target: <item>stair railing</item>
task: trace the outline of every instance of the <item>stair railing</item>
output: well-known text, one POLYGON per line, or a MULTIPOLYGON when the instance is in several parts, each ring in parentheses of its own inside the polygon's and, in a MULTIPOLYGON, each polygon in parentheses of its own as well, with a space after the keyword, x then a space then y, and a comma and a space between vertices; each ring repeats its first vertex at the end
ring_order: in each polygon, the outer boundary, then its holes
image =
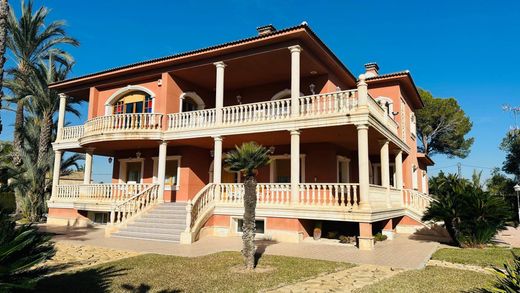
POLYGON ((196 238, 202 226, 212 214, 214 208, 217 194, 215 194, 216 188, 220 184, 210 183, 198 192, 192 200, 188 201, 186 208, 186 226, 185 230, 181 235, 181 244, 189 244, 196 240, 196 238))
POLYGON ((407 189, 403 189, 403 203, 404 207, 413 212, 418 216, 421 217, 425 214, 424 213, 430 205, 430 204, 436 200, 428 194, 422 193, 416 190, 407 189))
POLYGON ((111 209, 110 216, 110 223, 107 225, 106 234, 109 235, 128 223, 131 220, 140 214, 146 211, 158 203, 159 196, 158 192, 159 188, 159 184, 154 184, 120 203, 114 203, 111 209))

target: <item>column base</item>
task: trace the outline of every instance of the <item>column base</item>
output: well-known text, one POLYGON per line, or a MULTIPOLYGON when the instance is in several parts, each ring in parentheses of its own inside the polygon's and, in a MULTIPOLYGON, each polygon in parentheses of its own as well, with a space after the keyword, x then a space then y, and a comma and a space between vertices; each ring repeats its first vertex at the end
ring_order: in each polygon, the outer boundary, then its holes
POLYGON ((191 232, 182 232, 180 235, 180 244, 192 244, 194 241, 193 237, 193 233, 191 232))
POLYGON ((395 231, 393 230, 382 230, 382 234, 386 236, 387 236, 388 241, 389 240, 393 240, 394 239, 395 231))
POLYGON ((358 249, 361 250, 373 250, 375 245, 374 237, 363 237, 359 236, 358 239, 358 249))

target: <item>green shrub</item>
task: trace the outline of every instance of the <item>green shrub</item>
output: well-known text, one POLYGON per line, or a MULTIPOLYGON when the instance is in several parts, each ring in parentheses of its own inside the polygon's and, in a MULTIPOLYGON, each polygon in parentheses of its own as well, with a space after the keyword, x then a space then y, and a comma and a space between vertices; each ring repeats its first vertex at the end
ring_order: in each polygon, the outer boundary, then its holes
POLYGON ((380 232, 374 235, 374 240, 377 242, 385 241, 388 237, 385 235, 384 235, 380 232))
POLYGON ((0 288, 2 292, 14 289, 29 289, 33 287, 39 279, 43 277, 44 268, 33 269, 34 266, 53 256, 55 252, 53 244, 49 241, 51 237, 38 232, 36 227, 30 225, 21 225, 17 227, 14 221, 7 214, 0 212, 0 288))
POLYGON ((512 263, 504 263, 504 270, 498 268, 494 268, 494 271, 496 279, 492 286, 488 288, 483 288, 478 290, 477 292, 494 293, 509 293, 520 292, 520 257, 513 252, 514 259, 512 263))
POLYGON ((498 231, 504 230, 511 213, 508 206, 503 198, 484 191, 480 185, 452 174, 446 176, 441 172, 438 176, 430 179, 430 192, 435 195, 436 199, 428 208, 423 217, 423 221, 443 221, 445 226, 455 245, 465 247, 481 247, 491 242, 491 241, 498 231))

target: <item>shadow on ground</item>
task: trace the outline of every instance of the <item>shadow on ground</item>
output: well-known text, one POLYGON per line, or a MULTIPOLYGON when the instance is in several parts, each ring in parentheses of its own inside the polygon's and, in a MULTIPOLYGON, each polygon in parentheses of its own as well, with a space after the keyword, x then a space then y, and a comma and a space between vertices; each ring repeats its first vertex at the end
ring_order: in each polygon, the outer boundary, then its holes
POLYGON ((254 265, 255 267, 258 265, 259 261, 265 252, 267 247, 278 243, 277 241, 269 240, 257 240, 256 242, 255 240, 256 248, 255 257, 255 261, 254 265))
MULTIPOLYGON (((133 293, 148 293, 153 288, 149 285, 141 283, 139 286, 135 286, 128 284, 124 284, 121 286, 125 291, 133 293)), ((163 290, 157 292, 159 293, 180 293, 184 291, 176 289, 175 289, 173 290, 163 290)))
POLYGON ((85 241, 90 239, 89 234, 99 231, 99 228, 93 227, 80 227, 64 226, 65 227, 58 226, 53 226, 41 225, 37 228, 42 232, 52 236, 54 240, 68 240, 85 241))
POLYGON ((93 293, 110 292, 110 288, 111 282, 114 278, 125 275, 125 269, 116 269, 111 266, 109 267, 88 269, 75 272, 56 275, 53 275, 41 280, 36 287, 35 292, 86 292, 93 293))

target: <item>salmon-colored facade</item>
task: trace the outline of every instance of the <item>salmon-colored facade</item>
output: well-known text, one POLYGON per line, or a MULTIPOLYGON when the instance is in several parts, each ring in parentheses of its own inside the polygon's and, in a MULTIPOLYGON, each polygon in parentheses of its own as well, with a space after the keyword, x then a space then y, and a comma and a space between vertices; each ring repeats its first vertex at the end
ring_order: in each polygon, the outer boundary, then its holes
POLYGON ((164 202, 186 203, 188 207, 187 233, 192 233, 193 240, 206 235, 236 235, 241 206, 229 204, 238 197, 242 178, 237 174, 227 172, 220 161, 225 153, 243 142, 255 141, 271 149, 271 164, 258 170, 258 181, 268 193, 264 199, 260 196, 257 217, 263 221, 263 234, 290 241, 308 237, 319 222, 324 231, 336 229, 357 234, 362 239, 371 239, 374 227, 393 231, 396 225, 421 225, 407 214, 406 190, 428 194, 427 167, 433 163, 428 157, 418 153, 413 112, 423 106, 409 71, 380 75, 376 63, 366 64, 366 73, 357 80, 305 23, 295 27, 281 30, 269 29, 254 37, 221 45, 113 69, 53 84, 51 88, 63 93, 63 104, 70 97, 88 101, 88 119, 84 125, 64 127, 64 118, 58 121, 59 136, 53 147, 60 158, 64 151, 87 152, 85 187, 76 189, 61 185, 58 178, 53 183, 53 196, 50 202, 49 218, 77 218, 81 216, 80 206, 84 208, 86 218, 93 213, 112 213, 117 222, 120 213, 111 207, 104 210, 98 205, 89 211, 89 204, 97 199, 97 190, 120 206, 156 187, 150 208, 164 202), (91 155, 105 156, 113 160, 112 183, 91 185, 91 155), (343 216, 340 208, 381 210, 388 216, 343 216), (208 188, 215 188, 211 210, 197 209, 208 188), (311 209, 300 216, 290 211, 291 207, 310 205, 311 209), (334 215, 328 215, 329 211, 313 205, 318 204, 333 206, 334 215), (90 202, 79 204, 81 198, 89 198, 90 202), (123 194, 124 199, 115 199, 115 194, 123 194))

